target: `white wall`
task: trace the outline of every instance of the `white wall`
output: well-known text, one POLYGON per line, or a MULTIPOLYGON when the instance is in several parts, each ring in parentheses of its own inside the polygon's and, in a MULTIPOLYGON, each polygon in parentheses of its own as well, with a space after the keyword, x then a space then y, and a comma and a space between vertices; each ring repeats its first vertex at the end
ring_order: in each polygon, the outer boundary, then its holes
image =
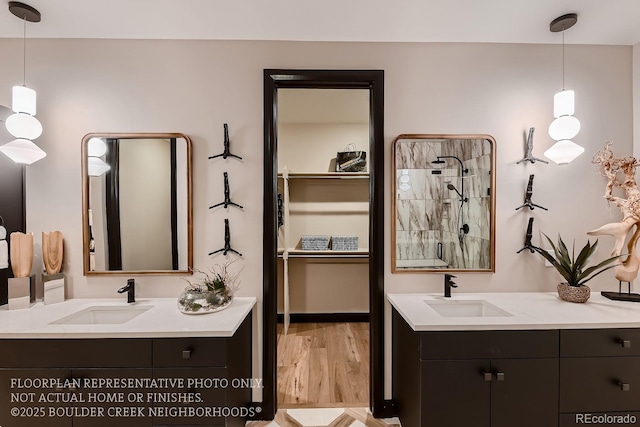
MULTIPOLYGON (((230 217, 232 244, 244 253, 240 295, 262 296, 262 258, 263 68, 385 69, 385 183, 385 222, 391 225, 391 140, 400 133, 489 133, 497 140, 497 261, 495 274, 459 274, 457 292, 500 291, 552 291, 558 279, 539 257, 530 253, 514 254, 522 245, 528 216, 535 216, 537 229, 583 243, 586 231, 620 218, 615 208, 610 211, 602 198, 605 183, 589 161, 609 138, 617 156, 632 154, 632 48, 611 46, 568 46, 566 50, 567 87, 576 90, 576 114, 583 126, 575 141, 586 148, 586 153, 568 166, 515 164, 524 154, 523 143, 528 127, 536 126, 535 151, 539 158, 551 142, 545 131, 552 118, 552 95, 561 88, 561 56, 556 45, 364 43, 58 40, 31 40, 26 83, 38 91, 38 117, 44 125, 44 135, 37 141, 49 156, 27 169, 27 227, 39 237, 40 231, 61 230, 65 236, 65 265, 71 297, 114 297, 127 278, 82 276, 80 141, 88 132, 183 132, 194 139, 194 267, 203 269, 224 259, 206 255, 223 245, 223 218, 230 217), (222 199, 222 173, 229 170, 234 199, 246 209, 208 210, 209 205, 222 199), (534 199, 550 211, 518 212, 529 174, 536 173, 534 199), (207 156, 221 152, 224 122, 229 123, 232 150, 245 159, 207 160, 207 156)), ((11 85, 22 83, 21 40, 0 40, 0 104, 9 105, 11 85)), ((390 254, 387 249, 385 267, 388 292, 441 292, 442 274, 390 274, 390 254)), ((177 277, 137 277, 139 297, 177 296, 184 285, 177 277)), ((614 287, 611 274, 593 283, 596 290, 614 287)), ((610 239, 602 238, 604 256, 609 251, 610 239)), ((386 229, 385 248, 390 248, 390 229, 386 229)), ((259 337, 262 323, 257 319, 254 328, 259 337)), ((9 140, 6 132, 0 130, 0 141, 9 140)))

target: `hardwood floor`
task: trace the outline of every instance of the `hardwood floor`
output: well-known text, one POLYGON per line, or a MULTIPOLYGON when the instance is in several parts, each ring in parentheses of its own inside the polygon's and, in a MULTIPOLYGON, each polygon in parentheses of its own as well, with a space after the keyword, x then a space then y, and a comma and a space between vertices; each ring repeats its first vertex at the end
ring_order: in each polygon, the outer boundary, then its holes
POLYGON ((278 362, 278 408, 326 408, 337 407, 348 408, 369 406, 369 323, 299 323, 290 325, 287 335, 282 335, 282 325, 278 326, 277 350, 278 362))

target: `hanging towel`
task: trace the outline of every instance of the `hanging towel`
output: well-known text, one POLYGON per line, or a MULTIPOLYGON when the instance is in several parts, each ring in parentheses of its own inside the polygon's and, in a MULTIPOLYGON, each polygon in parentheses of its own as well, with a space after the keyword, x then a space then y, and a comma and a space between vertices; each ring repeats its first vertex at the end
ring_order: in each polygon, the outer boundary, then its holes
POLYGON ((9 265, 8 245, 6 240, 6 229, 2 226, 0 226, 0 269, 8 269, 9 265))

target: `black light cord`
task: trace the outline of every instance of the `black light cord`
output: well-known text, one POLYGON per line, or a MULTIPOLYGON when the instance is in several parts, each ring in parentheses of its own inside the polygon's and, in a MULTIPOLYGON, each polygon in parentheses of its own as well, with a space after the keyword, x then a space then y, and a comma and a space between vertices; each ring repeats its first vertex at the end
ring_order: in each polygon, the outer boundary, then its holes
POLYGON ((26 27, 27 17, 26 12, 23 17, 23 86, 26 86, 26 27))

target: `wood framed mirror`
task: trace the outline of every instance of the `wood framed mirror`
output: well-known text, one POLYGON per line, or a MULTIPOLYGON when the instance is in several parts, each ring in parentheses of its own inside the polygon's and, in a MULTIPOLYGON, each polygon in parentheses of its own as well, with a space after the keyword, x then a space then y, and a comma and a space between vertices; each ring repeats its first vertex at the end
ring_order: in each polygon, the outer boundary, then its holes
POLYGON ((402 134, 398 136, 393 143, 393 178, 392 268, 392 272, 429 272, 452 271, 495 272, 495 139, 485 134, 459 135, 402 134))
POLYGON ((191 140, 183 133, 91 133, 84 137, 81 143, 83 207, 83 262, 85 275, 123 274, 189 274, 193 265, 192 201, 191 140))

